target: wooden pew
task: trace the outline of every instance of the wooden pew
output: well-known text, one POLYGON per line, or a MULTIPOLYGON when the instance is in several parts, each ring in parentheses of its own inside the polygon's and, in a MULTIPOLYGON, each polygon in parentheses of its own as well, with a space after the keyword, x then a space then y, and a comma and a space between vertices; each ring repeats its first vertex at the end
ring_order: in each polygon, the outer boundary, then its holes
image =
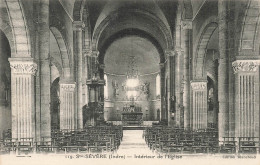
POLYGON ((143 133, 143 137, 145 140, 150 149, 155 150, 159 152, 174 153, 212 153, 212 152, 216 153, 219 151, 218 140, 218 135, 216 130, 212 128, 210 129, 196 130, 198 131, 185 130, 182 128, 177 128, 158 125, 153 126, 145 129, 143 133))
POLYGON ((224 137, 223 139, 225 140, 220 143, 222 143, 220 147, 220 153, 236 153, 236 145, 237 141, 236 140, 235 141, 236 137, 224 137))
POLYGON ((249 154, 255 153, 259 153, 259 137, 239 137, 239 153, 251 153, 249 154))
POLYGON ((35 147, 34 146, 34 139, 32 138, 21 138, 17 140, 16 143, 16 151, 18 155, 22 153, 28 154, 29 153, 33 152, 35 147))

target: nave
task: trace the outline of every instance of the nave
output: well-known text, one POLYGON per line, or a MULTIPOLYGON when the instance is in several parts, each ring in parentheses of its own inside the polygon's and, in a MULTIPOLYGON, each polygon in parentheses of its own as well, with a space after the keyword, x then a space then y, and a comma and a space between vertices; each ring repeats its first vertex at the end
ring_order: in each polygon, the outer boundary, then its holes
POLYGON ((82 153, 105 153, 119 154, 123 153, 158 154, 220 155, 256 154, 260 149, 260 94, 259 90, 260 78, 260 0, 134 0, 37 0, 30 4, 28 0, 0 0, 0 154, 8 155, 53 154, 62 155, 82 153), (141 127, 145 130, 124 130, 124 127, 141 127))

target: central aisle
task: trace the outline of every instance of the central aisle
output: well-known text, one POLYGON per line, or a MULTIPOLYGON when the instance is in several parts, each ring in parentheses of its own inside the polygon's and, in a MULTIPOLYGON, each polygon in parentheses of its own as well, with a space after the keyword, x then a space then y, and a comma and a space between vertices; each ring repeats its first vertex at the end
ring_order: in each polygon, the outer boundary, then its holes
POLYGON ((145 142, 145 139, 142 138, 143 132, 143 130, 123 130, 123 139, 121 143, 117 152, 117 154, 134 155, 157 155, 151 151, 148 146, 145 142))

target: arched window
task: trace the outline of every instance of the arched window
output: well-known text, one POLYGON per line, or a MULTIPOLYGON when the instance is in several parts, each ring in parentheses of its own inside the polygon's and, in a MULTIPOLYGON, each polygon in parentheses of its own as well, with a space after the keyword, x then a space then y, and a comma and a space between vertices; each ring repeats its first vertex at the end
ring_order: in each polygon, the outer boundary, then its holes
POLYGON ((108 99, 108 83, 107 76, 105 73, 104 78, 105 82, 104 91, 104 98, 107 99, 108 99))
POLYGON ((161 90, 160 92, 161 88, 160 90, 161 86, 160 88, 161 85, 160 82, 161 84, 160 78, 161 80, 160 75, 159 73, 156 77, 156 96, 159 97, 160 95, 161 90))

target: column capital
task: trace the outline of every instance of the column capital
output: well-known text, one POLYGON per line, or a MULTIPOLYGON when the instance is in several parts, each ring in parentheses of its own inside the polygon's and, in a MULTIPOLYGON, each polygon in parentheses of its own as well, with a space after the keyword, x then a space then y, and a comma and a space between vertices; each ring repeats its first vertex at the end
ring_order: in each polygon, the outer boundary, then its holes
POLYGON ((203 90, 207 89, 207 81, 205 80, 197 81, 199 80, 193 81, 195 80, 191 81, 191 84, 192 90, 203 90))
POLYGON ((68 91, 73 92, 75 88, 76 84, 75 86, 75 83, 63 83, 61 84, 60 85, 60 89, 65 90, 63 91, 68 91))
POLYGON ((81 21, 74 21, 73 24, 73 30, 76 31, 82 31, 85 26, 85 24, 81 21))
POLYGON ((85 49, 84 53, 84 57, 89 56, 89 58, 92 54, 92 50, 90 49, 85 49))
POLYGON ((175 51, 174 50, 166 49, 165 52, 166 57, 173 56, 175 56, 175 51))
POLYGON ((183 54, 183 50, 180 48, 176 48, 175 50, 171 50, 167 49, 166 48, 165 53, 167 57, 171 56, 175 56, 183 54))
POLYGON ((91 56, 94 57, 98 57, 99 55, 99 51, 98 50, 95 50, 91 51, 91 56))
POLYGON ((176 56, 179 55, 183 55, 184 53, 183 49, 179 47, 178 47, 176 48, 175 48, 174 52, 176 56))
POLYGON ((243 72, 256 72, 258 68, 258 67, 260 64, 260 60, 237 60, 233 62, 232 63, 232 68, 233 66, 234 73, 243 72))
POLYGON ((12 73, 19 74, 30 74, 35 75, 35 74, 37 70, 37 65, 34 61, 33 58, 9 58, 10 66, 12 73))
POLYGON ((192 29, 192 20, 190 19, 185 19, 181 21, 181 25, 182 29, 192 29))

